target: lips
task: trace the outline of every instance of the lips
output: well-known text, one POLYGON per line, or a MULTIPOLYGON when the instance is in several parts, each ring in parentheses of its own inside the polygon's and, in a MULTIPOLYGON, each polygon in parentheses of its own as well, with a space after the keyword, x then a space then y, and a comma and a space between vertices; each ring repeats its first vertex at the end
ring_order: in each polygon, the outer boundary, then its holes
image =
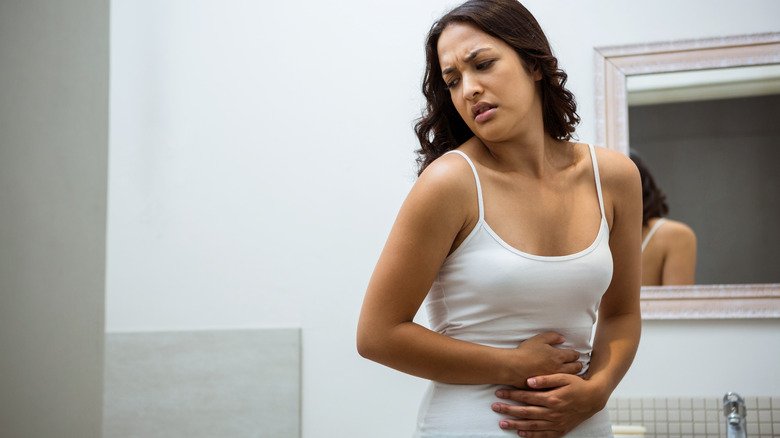
POLYGON ((474 119, 477 123, 481 123, 485 122, 494 116, 496 105, 486 102, 479 102, 472 107, 472 112, 474 119))

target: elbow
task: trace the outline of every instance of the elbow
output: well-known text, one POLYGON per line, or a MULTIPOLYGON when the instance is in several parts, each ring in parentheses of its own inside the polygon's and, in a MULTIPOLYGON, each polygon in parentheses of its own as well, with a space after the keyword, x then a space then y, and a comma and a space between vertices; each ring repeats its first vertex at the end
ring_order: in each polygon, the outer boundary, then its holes
POLYGON ((370 360, 374 360, 376 348, 375 346, 376 342, 372 338, 365 330, 358 330, 356 340, 356 346, 358 354, 362 357, 370 360))

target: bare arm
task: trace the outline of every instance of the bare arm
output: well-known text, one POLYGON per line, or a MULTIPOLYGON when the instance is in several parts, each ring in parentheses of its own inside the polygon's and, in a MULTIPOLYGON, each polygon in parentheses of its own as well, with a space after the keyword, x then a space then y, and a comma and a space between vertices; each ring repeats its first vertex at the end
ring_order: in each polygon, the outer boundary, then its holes
POLYGON ((670 237, 667 244, 668 248, 665 255, 662 271, 662 278, 661 285, 691 285, 695 283, 695 274, 697 250, 696 245, 696 238, 695 234, 691 228, 684 224, 679 222, 674 222, 664 225, 664 227, 669 227, 670 237))
POLYGON ((586 378, 595 385, 599 409, 603 408, 612 392, 630 367, 638 346, 641 330, 640 295, 642 200, 641 184, 638 170, 626 157, 622 163, 614 163, 616 168, 608 185, 613 198, 614 214, 613 225, 610 237, 610 246, 613 256, 613 279, 600 304, 598 321, 590 366, 586 378))
POLYGON ((525 341, 519 349, 500 349, 457 340, 432 331, 412 321, 458 235, 468 228, 470 208, 476 208, 476 191, 468 164, 459 157, 445 156, 433 163, 420 177, 402 206, 367 288, 358 326, 357 347, 362 356, 409 374, 446 383, 471 384, 491 383, 523 386, 529 376, 552 369, 562 372, 576 373, 579 366, 576 361, 578 354, 572 350, 562 350, 550 346, 561 340, 551 334, 525 341))

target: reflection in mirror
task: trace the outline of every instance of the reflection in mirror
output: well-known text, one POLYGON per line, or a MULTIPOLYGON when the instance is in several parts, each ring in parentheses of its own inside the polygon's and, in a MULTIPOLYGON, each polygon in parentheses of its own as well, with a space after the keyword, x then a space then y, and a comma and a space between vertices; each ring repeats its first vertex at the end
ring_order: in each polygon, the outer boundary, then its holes
POLYGON ((664 245, 685 246, 685 227, 695 233, 698 249, 694 256, 696 284, 780 283, 780 225, 780 146, 780 124, 776 121, 780 113, 780 65, 768 65, 627 76, 626 88, 628 104, 629 144, 637 153, 666 198, 668 213, 660 214, 648 224, 643 234, 648 236, 661 215, 669 218, 657 228, 643 254, 643 269, 648 270, 643 285, 689 284, 684 275, 676 278, 670 272, 686 271, 691 261, 690 251, 673 263, 674 256, 661 254, 664 245), (675 229, 680 237, 671 237, 675 229))

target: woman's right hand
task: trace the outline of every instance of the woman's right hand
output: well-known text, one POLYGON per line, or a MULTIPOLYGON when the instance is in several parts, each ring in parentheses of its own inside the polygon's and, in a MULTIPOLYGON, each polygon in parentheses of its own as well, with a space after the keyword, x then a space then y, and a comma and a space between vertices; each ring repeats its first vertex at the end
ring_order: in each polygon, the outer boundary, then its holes
POLYGON ((520 388, 527 388, 527 379, 534 376, 564 373, 569 374, 578 374, 584 366, 579 362, 580 354, 575 350, 554 347, 566 341, 561 334, 554 332, 545 332, 534 336, 520 343, 517 348, 510 352, 517 361, 514 368, 517 372, 516 378, 511 379, 516 382, 513 386, 520 388))

